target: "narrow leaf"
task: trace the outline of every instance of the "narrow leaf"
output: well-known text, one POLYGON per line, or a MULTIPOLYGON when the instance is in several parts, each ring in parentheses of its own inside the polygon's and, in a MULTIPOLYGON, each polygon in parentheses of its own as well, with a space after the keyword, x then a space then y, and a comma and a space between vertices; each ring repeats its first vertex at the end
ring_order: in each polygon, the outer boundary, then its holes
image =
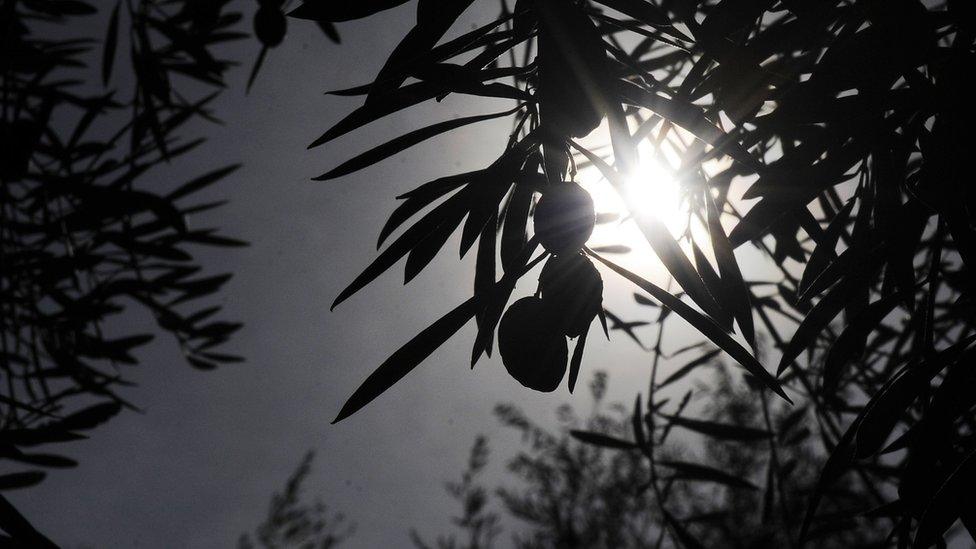
POLYGON ((852 287, 858 281, 849 281, 832 288, 807 314, 796 330, 783 352, 777 372, 778 377, 806 349, 813 345, 820 333, 840 312, 845 306, 852 287))
POLYGON ((381 247, 389 235, 398 228, 404 222, 422 209, 449 192, 466 183, 470 180, 470 173, 438 179, 429 183, 443 182, 444 184, 427 192, 413 196, 396 208, 380 232, 377 242, 377 249, 381 247))
POLYGON ((289 12, 287 16, 320 22, 343 22, 367 17, 403 4, 408 0, 304 0, 300 6, 289 12))
POLYGON ((399 349, 378 367, 347 400, 332 423, 335 424, 356 412, 391 387, 411 371, 467 323, 476 313, 478 300, 473 296, 424 330, 399 349))
POLYGON ((433 259, 463 219, 464 212, 455 212, 453 216, 447 217, 430 233, 419 242, 408 254, 404 274, 404 284, 408 283, 420 273, 433 259))
POLYGON ((58 546, 38 532, 16 509, 7 499, 0 495, 0 527, 4 532, 15 540, 17 544, 27 547, 31 547, 39 549, 56 549, 58 546))
POLYGON ((972 488, 976 480, 976 450, 970 452, 954 469, 941 485, 929 501, 921 518, 918 525, 912 547, 916 549, 923 549, 929 547, 940 539, 943 534, 955 521, 959 516, 961 511, 971 509, 973 504, 972 488))
POLYGON ((798 294, 805 294, 811 284, 837 256, 836 251, 836 246, 842 233, 847 225, 850 213, 855 203, 854 199, 850 200, 834 217, 829 224, 822 237, 808 259, 798 286, 798 294))
POLYGON ((93 428, 107 421, 116 415, 121 411, 121 406, 115 402, 104 402, 106 403, 97 404, 84 409, 69 415, 57 422, 58 427, 67 431, 88 430, 93 428))
POLYGON ((650 449, 648 446, 648 439, 645 431, 645 427, 643 419, 644 412, 642 406, 641 396, 639 392, 635 399, 634 409, 631 418, 631 425, 637 445, 646 456, 650 457, 650 449))
POLYGON ((608 245, 604 246, 593 247, 593 250, 599 253, 620 254, 626 254, 632 251, 630 247, 622 245, 608 245))
POLYGON ((658 388, 662 388, 683 378, 699 366, 709 364, 721 351, 721 349, 715 349, 702 355, 686 364, 680 368, 658 385, 658 388))
POLYGON ((712 321, 677 298, 661 288, 633 273, 598 255, 588 251, 588 253, 619 274, 644 290, 654 298, 661 302, 663 306, 679 315, 729 355, 754 376, 774 392, 788 402, 793 403, 780 386, 779 382, 766 370, 752 354, 733 339, 712 321))
POLYGON ((671 478, 686 480, 690 480, 712 482, 721 484, 735 488, 740 488, 752 490, 758 490, 757 486, 748 480, 739 478, 714 468, 704 465, 679 461, 658 460, 656 464, 673 469, 677 472, 671 478))
POLYGON ((13 473, 4 475, 0 475, 0 491, 5 490, 18 489, 33 486, 39 483, 46 477, 46 473, 42 471, 26 471, 28 472, 13 473))
POLYGON ((409 84, 388 94, 382 102, 368 103, 353 111, 316 139, 308 147, 310 149, 326 143, 385 116, 439 96, 452 92, 479 96, 518 99, 530 99, 520 94, 513 94, 511 86, 488 84, 472 85, 464 82, 423 81, 409 84))
POLYGON ((374 148, 345 162, 332 170, 312 179, 318 181, 329 180, 349 174, 369 166, 434 136, 466 125, 511 115, 521 109, 522 104, 513 109, 502 112, 456 119, 443 122, 413 131, 374 148))
POLYGON ((643 321, 633 322, 628 322, 623 320, 613 313, 606 309, 603 309, 604 316, 610 321, 609 331, 620 330, 622 331, 643 349, 647 350, 647 348, 636 334, 633 328, 645 325, 648 323, 643 321))
POLYGON ((166 199, 170 201, 174 201, 194 193, 215 183, 234 172, 241 167, 241 164, 234 164, 217 169, 195 178, 179 187, 166 195, 166 199))
POLYGON ((110 16, 103 50, 102 61, 102 69, 101 73, 102 77, 103 85, 108 85, 111 75, 114 63, 118 39, 118 23, 121 0, 115 6, 110 16))
POLYGON ((718 311, 722 314, 715 320, 727 331, 731 331, 733 319, 732 315, 723 304, 723 298, 725 293, 722 280, 712 266, 696 242, 692 242, 693 256, 695 260, 695 265, 707 290, 715 300, 718 307, 718 311))
POLYGON ((671 26, 671 22, 666 13, 659 7, 645 0, 596 0, 601 4, 630 17, 647 25, 654 26, 671 26))
POLYGON ((528 217, 533 193, 532 189, 521 183, 516 184, 508 204, 502 231, 500 250, 503 271, 507 272, 517 267, 516 262, 519 254, 527 241, 527 229, 528 217))
POLYGON ((686 130, 703 142, 713 146, 716 150, 728 155, 749 168, 759 168, 757 161, 730 136, 721 130, 717 125, 706 118, 702 108, 689 102, 665 97, 645 90, 637 85, 621 80, 616 80, 617 90, 623 100, 635 106, 646 108, 686 130))
POLYGON ((438 2, 436 8, 429 4, 430 0, 418 0, 417 23, 400 42, 388 58, 376 78, 367 97, 367 103, 375 102, 400 86, 406 78, 411 68, 428 54, 461 14, 466 10, 473 0, 455 0, 445 3, 438 2))
POLYGON ((823 375, 823 389, 825 394, 833 394, 848 362, 857 358, 863 350, 863 342, 865 337, 880 324, 883 319, 890 313, 905 296, 901 291, 889 295, 873 303, 865 310, 860 313, 844 330, 831 347, 824 362, 823 375))
POLYGON ((604 434, 578 430, 570 430, 571 436, 584 443, 607 448, 616 449, 629 450, 638 449, 634 443, 604 434))
POLYGON ((689 429, 709 437, 721 440, 730 440, 747 442, 761 440, 772 437, 773 433, 765 430, 737 425, 704 420, 699 420, 677 416, 665 416, 672 424, 689 429))
POLYGON ((714 199, 707 189, 705 195, 706 211, 706 216, 710 240, 718 265, 723 287, 723 305, 730 309, 744 337, 755 350, 756 338, 752 314, 751 294, 745 282, 734 254, 734 250, 721 224, 719 211, 714 199))
POLYGON ((427 214, 398 238, 385 250, 348 286, 335 299, 330 309, 334 309, 339 304, 349 297, 357 292, 388 269, 401 258, 406 255, 425 238, 440 227, 442 222, 446 219, 458 219, 458 215, 463 215, 467 203, 465 193, 458 193, 427 214))
POLYGON ((588 332, 583 332, 578 339, 571 359, 568 380, 568 388, 570 393, 572 394, 579 374, 583 352, 587 335, 588 332))

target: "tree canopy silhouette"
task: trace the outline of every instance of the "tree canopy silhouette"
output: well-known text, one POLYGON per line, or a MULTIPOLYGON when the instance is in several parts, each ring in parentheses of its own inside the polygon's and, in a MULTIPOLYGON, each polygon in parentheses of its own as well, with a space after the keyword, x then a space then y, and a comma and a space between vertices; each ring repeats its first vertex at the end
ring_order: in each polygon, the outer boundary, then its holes
POLYGON ((355 525, 347 522, 345 517, 340 513, 334 513, 318 498, 311 504, 305 504, 301 502, 303 483, 310 472, 315 452, 309 451, 305 455, 296 470, 290 475, 282 492, 274 494, 271 499, 266 519, 254 530, 254 539, 248 534, 242 534, 238 541, 238 549, 253 549, 257 546, 267 549, 298 547, 313 549, 330 549, 341 544, 355 532, 355 525))
MULTIPOLYGON (((347 418, 397 383, 472 319, 478 324, 470 363, 493 353, 496 329, 503 363, 522 384, 540 390, 576 385, 592 320, 639 339, 634 326, 601 307, 605 275, 632 282, 638 303, 657 310, 650 385, 631 412, 631 436, 586 430, 573 434, 585 443, 643 456, 652 475, 648 488, 661 500, 660 467, 686 476, 703 470, 667 459, 659 443, 678 428, 730 446, 766 443, 763 508, 783 511, 784 538, 798 545, 831 527, 834 509, 886 518, 890 541, 902 546, 931 547, 958 521, 973 534, 976 466, 973 269, 976 259, 976 195, 969 180, 974 110, 967 78, 975 66, 976 6, 964 0, 531 0, 501 1, 498 16, 465 33, 451 29, 474 0, 416 0, 416 24, 397 45, 373 82, 332 93, 363 98, 363 103, 311 143, 317 147, 406 108, 453 94, 513 102, 511 109, 437 122, 382 143, 314 179, 327 180, 349 175, 451 130, 489 120, 512 119, 512 131, 498 135, 499 158, 486 167, 434 179, 399 197, 403 201, 380 231, 378 257, 335 299, 334 308, 405 258, 405 283, 424 269, 459 228, 461 256, 476 249, 473 295, 407 342, 369 376, 342 407, 335 421, 347 418), (631 217, 680 290, 663 288, 585 246, 596 217, 576 179, 582 168, 596 169, 627 201, 631 217), (692 392, 674 402, 663 391, 708 366, 720 354, 737 363, 761 410, 742 424, 689 413, 692 392), (674 172, 688 210, 688 228, 679 239, 640 205, 638 146, 679 160, 674 172), (802 520, 793 520, 784 484, 790 432, 806 414, 826 456, 817 481, 805 492, 802 520), (711 343, 672 351, 665 343, 665 326, 679 316, 711 343), (735 255, 744 246, 755 246, 781 274, 777 280, 755 279, 735 255), (543 275, 535 296, 513 296, 517 281, 540 266, 543 275), (687 355, 687 364, 660 380, 661 357, 687 355), (585 147, 580 137, 604 133, 608 146, 585 147), (848 501, 837 487, 856 482, 864 491, 848 501), (775 410, 795 402, 791 425, 775 410), (777 367, 759 350, 768 338, 777 367)), ((31 468, 0 476, 0 490, 34 485, 44 477, 42 468, 74 465, 62 456, 32 453, 32 446, 76 439, 129 404, 115 390, 125 382, 120 370, 150 335, 108 332, 109 319, 135 304, 150 311, 161 329, 175 336, 189 364, 204 369, 240 359, 218 350, 240 324, 215 319, 216 307, 188 308, 226 283, 227 275, 203 275, 189 250, 195 245, 234 246, 242 242, 193 226, 191 218, 220 204, 189 202, 197 192, 234 172, 221 166, 165 190, 148 186, 144 174, 202 144, 180 133, 191 120, 205 120, 230 62, 220 57, 218 46, 242 38, 227 0, 116 1, 97 36, 80 24, 97 10, 84 0, 5 0, 0 6, 2 80, 0 248, 2 457, 31 468)), ((406 0, 303 0, 289 15, 314 22, 335 42, 342 23, 401 6, 406 0)), ((261 1, 252 23, 261 46, 250 81, 288 29, 282 2, 261 1)), ((687 526, 696 509, 660 511, 674 545, 700 547, 707 533, 687 526)), ((0 526, 9 537, 39 546, 51 544, 0 496, 0 526)))
MULTIPOLYGON (((633 442, 633 423, 629 407, 605 401, 608 375, 597 370, 589 383, 592 411, 584 418, 577 413, 581 398, 556 408, 557 428, 547 428, 511 403, 495 406, 495 417, 521 439, 514 454, 506 458, 507 473, 501 481, 486 474, 494 446, 485 435, 477 436, 460 480, 445 482, 445 489, 461 510, 451 521, 454 532, 437 536, 431 543, 419 530, 411 530, 408 537, 418 549, 489 549, 493 547, 544 548, 629 548, 664 547, 672 531, 682 547, 780 548, 793 546, 792 528, 802 517, 807 495, 817 481, 817 472, 824 453, 813 433, 809 411, 780 405, 771 410, 756 400, 751 389, 736 380, 730 367, 714 359, 704 365, 716 374, 700 385, 697 397, 706 420, 746 429, 768 411, 777 430, 777 452, 770 452, 767 439, 717 441, 703 448, 686 437, 670 436, 666 430, 656 442, 657 462, 651 462, 633 442), (775 487, 765 479, 773 471, 777 476, 775 487)), ((869 504, 872 497, 866 483, 853 482, 831 490, 825 520, 813 534, 818 547, 879 547, 886 537, 883 514, 849 513, 851 506, 869 504)), ((286 496, 276 495, 272 501, 273 515, 282 519, 262 525, 258 532, 268 532, 284 542, 265 546, 299 547, 308 538, 309 524, 322 524, 323 530, 340 531, 341 518, 329 520, 322 505, 300 507, 295 504, 299 484, 308 472, 308 456, 287 483, 286 496), (283 532, 295 532, 291 540, 284 539, 283 532)), ((347 536, 322 537, 322 547, 346 541, 347 536)))
MULTIPOLYGON (((807 493, 816 482, 817 461, 822 457, 811 434, 805 408, 798 412, 782 405, 773 411, 773 421, 779 430, 780 452, 774 457, 790 468, 778 473, 779 495, 775 496, 762 488, 772 455, 766 450, 767 440, 715 442, 700 452, 694 445, 664 433, 657 442, 658 462, 647 463, 646 456, 632 443, 633 425, 629 407, 604 401, 607 375, 597 371, 589 385, 594 407, 589 416, 581 419, 570 405, 562 405, 557 411, 559 430, 546 429, 512 404, 499 404, 494 411, 501 422, 519 433, 522 444, 517 454, 508 460, 508 472, 518 483, 503 482, 493 493, 500 506, 490 506, 489 491, 469 479, 479 474, 487 460, 487 442, 479 437, 471 451, 471 461, 461 483, 447 485, 465 512, 455 524, 468 535, 468 542, 456 543, 454 537, 438 537, 438 547, 490 548, 497 537, 478 536, 480 523, 499 524, 502 516, 510 518, 512 545, 523 549, 556 547, 619 548, 658 547, 673 531, 681 547, 787 547, 792 546, 790 522, 801 519, 807 493), (650 488, 660 481, 659 492, 650 488)), ((832 500, 829 521, 816 534, 817 547, 877 547, 886 536, 879 517, 852 516, 844 512, 845 506, 870 500, 865 486, 852 483, 832 500)), ((736 382, 725 364, 709 362, 716 374, 712 383, 702 386, 697 399, 708 403, 703 413, 706 419, 747 429, 764 411, 749 389, 736 382)))

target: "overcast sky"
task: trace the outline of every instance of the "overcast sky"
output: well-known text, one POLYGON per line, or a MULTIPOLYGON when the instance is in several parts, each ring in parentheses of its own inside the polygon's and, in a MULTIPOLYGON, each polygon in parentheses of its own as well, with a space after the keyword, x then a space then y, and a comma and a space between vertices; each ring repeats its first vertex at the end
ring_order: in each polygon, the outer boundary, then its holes
MULTIPOLYGON (((8 495, 39 528, 64 546, 227 547, 262 520, 272 491, 279 489, 308 448, 318 453, 308 491, 359 524, 350 547, 404 546, 411 527, 430 537, 448 531, 448 517, 458 510, 442 489, 442 482, 460 475, 475 436, 487 433, 493 450, 490 482, 502 481, 503 460, 519 445, 516 434, 501 429, 490 412, 497 402, 512 402, 551 424, 556 406, 570 401, 585 414, 590 404, 584 390, 572 398, 564 388, 546 395, 525 390, 508 376, 497 357, 468 370, 473 322, 385 395, 337 426, 329 424, 345 400, 367 375, 405 341, 472 294, 473 253, 459 263, 457 234, 423 274, 404 288, 400 265, 330 313, 331 300, 374 258, 377 231, 396 205, 394 196, 438 176, 487 166, 501 151, 509 130, 508 121, 489 122, 430 141, 373 167, 335 181, 319 183, 309 179, 384 140, 430 123, 503 105, 449 98, 376 123, 310 152, 305 146, 361 100, 322 95, 322 91, 370 82, 393 46, 414 22, 413 3, 366 21, 340 25, 343 46, 329 44, 314 25, 291 21, 286 44, 272 51, 249 97, 241 90, 258 46, 249 42, 231 55, 242 61, 215 109, 226 125, 204 128, 211 139, 203 150, 155 176, 179 182, 225 163, 244 161, 244 168, 211 193, 232 199, 227 207, 191 221, 195 227, 216 226, 252 245, 240 250, 200 250, 209 271, 236 274, 220 297, 228 318, 246 323, 227 350, 246 356, 248 362, 209 372, 192 371, 179 356, 175 342, 162 335, 141 353, 141 364, 127 373, 139 385, 122 393, 145 413, 127 412, 92 432, 91 439, 58 448, 81 463, 77 469, 51 472, 41 487, 8 495)), ((610 398, 631 403, 636 390, 647 386, 649 357, 619 333, 608 344, 594 326, 583 362, 583 383, 599 368, 610 373, 610 398)), ((632 289, 605 271, 607 307, 632 317, 641 313, 632 304, 632 289)), ((455 33, 494 15, 497 3, 476 2, 455 33)), ((676 322, 672 350, 695 337, 676 322)), ((149 326, 148 314, 124 319, 149 326)), ((529 295, 533 287, 526 283, 516 295, 529 295)))

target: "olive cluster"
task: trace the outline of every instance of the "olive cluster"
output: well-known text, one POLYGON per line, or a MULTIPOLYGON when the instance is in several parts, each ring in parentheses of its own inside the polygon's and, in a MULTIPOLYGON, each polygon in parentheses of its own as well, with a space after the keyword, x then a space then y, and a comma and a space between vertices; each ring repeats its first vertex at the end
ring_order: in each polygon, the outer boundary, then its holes
POLYGON ((272 48, 278 45, 283 41, 287 28, 287 21, 283 9, 283 0, 259 0, 259 8, 255 13, 253 21, 255 34, 263 46, 268 48, 272 48))
POLYGON ((29 162, 41 134, 41 127, 30 119, 20 118, 8 122, 0 118, 0 151, 4 151, 0 156, 0 179, 7 181, 18 181, 27 174, 29 162))
POLYGON ((607 104, 602 87, 613 81, 600 31, 578 3, 565 0, 518 0, 515 9, 515 33, 528 33, 537 28, 538 44, 536 93, 542 125, 554 136, 567 137, 583 137, 595 129, 607 113, 607 104))
POLYGON ((562 0, 517 0, 514 12, 514 34, 525 37, 536 29, 538 40, 537 72, 533 81, 542 138, 543 165, 547 182, 534 214, 535 235, 544 248, 552 254, 540 274, 538 295, 521 299, 511 305, 501 320, 499 328, 499 347, 505 367, 512 376, 526 387, 545 392, 554 391, 567 370, 567 338, 583 337, 593 319, 601 312, 603 283, 597 270, 581 250, 594 229, 595 215, 592 197, 576 183, 564 181, 571 160, 568 145, 571 138, 585 136, 596 128, 609 111, 602 86, 612 80, 600 32, 578 2, 562 0))
POLYGON ((551 392, 557 388, 566 372, 568 359, 567 337, 574 338, 584 335, 592 321, 601 311, 603 284, 597 269, 580 250, 594 229, 595 215, 592 198, 581 186, 571 182, 546 186, 536 208, 534 218, 535 235, 546 250, 551 253, 540 275, 537 295, 519 299, 511 305, 502 317, 499 327, 499 348, 503 362, 509 374, 526 387, 543 392, 551 392))

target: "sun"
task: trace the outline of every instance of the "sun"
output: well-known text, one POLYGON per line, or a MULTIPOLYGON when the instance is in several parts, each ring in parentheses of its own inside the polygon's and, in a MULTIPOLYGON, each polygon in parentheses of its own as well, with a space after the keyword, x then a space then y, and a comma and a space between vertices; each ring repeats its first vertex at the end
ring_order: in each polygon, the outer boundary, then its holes
MULTIPOLYGON (((656 153, 648 147, 639 147, 639 161, 621 188, 617 188, 604 178, 595 166, 586 166, 577 173, 576 181, 592 195, 599 221, 587 243, 589 248, 600 254, 611 253, 616 256, 612 260, 664 287, 670 283, 670 274, 650 245, 636 220, 652 218, 659 222, 678 242, 679 247, 690 257, 692 253, 692 238, 706 254, 710 253, 708 230, 695 215, 691 215, 689 202, 676 175, 682 163, 677 154, 672 158, 660 150, 656 153)), ((702 168, 715 168, 711 165, 702 168)))
POLYGON ((636 171, 628 177, 625 190, 629 204, 628 210, 635 209, 631 214, 640 214, 654 216, 663 223, 672 233, 680 232, 687 221, 687 210, 682 208, 679 184, 670 171, 655 160, 645 159, 638 164, 636 171))
POLYGON ((596 212, 601 215, 601 220, 614 219, 598 225, 590 242, 590 246, 624 245, 632 249, 640 249, 647 242, 634 223, 629 220, 634 216, 654 216, 677 238, 683 233, 688 223, 687 207, 683 207, 679 185, 671 170, 654 159, 644 155, 636 168, 629 176, 622 192, 609 183, 595 167, 582 168, 576 179, 593 197, 596 212))

